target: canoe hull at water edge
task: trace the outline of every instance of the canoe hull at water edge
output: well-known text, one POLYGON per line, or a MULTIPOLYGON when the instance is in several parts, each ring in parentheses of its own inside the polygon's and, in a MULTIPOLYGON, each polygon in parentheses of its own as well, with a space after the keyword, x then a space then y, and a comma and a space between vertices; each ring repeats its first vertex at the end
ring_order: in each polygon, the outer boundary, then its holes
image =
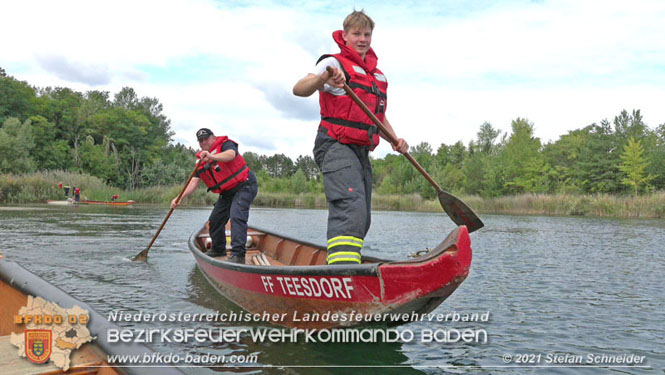
POLYGON ((248 248, 246 264, 237 264, 226 261, 226 257, 211 257, 205 254, 206 246, 210 241, 206 227, 194 232, 189 240, 189 247, 195 258, 198 266, 211 284, 224 296, 249 312, 273 317, 270 322, 281 326, 304 328, 327 328, 360 325, 376 322, 377 317, 391 325, 404 324, 409 320, 395 320, 391 318, 399 314, 412 316, 430 312, 444 301, 468 276, 472 257, 469 234, 465 226, 460 226, 452 231, 437 247, 416 258, 402 261, 394 261, 365 257, 362 264, 340 265, 324 265, 327 253, 325 247, 297 240, 257 228, 250 228, 248 233, 252 245, 248 248), (336 314, 336 321, 320 319, 324 313, 336 314))

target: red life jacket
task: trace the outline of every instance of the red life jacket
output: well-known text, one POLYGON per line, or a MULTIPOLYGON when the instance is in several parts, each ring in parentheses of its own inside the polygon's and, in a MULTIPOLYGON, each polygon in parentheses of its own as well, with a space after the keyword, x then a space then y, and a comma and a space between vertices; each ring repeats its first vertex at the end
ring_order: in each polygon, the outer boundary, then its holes
MULTIPOLYGON (((333 37, 341 49, 341 53, 333 55, 324 55, 319 60, 332 56, 339 61, 345 74, 348 85, 377 117, 380 121, 384 122, 387 103, 387 80, 381 71, 376 67, 378 59, 372 48, 367 52, 363 61, 358 53, 350 47, 346 46, 342 36, 342 30, 333 32, 333 37)), ((369 146, 372 151, 379 143, 378 129, 373 122, 348 95, 338 96, 319 90, 319 100, 321 111, 321 126, 327 129, 327 134, 342 144, 356 144, 362 146, 369 146)))
MULTIPOLYGON (((208 186, 208 190, 218 194, 232 189, 241 183, 247 180, 249 175, 249 170, 242 156, 238 153, 233 160, 226 162, 205 162, 199 165, 196 175, 208 186)), ((217 154, 221 153, 223 144, 227 141, 231 141, 237 146, 236 142, 231 140, 225 136, 218 136, 215 142, 211 147, 210 154, 217 154)), ((201 150, 195 156, 200 159, 201 150)))

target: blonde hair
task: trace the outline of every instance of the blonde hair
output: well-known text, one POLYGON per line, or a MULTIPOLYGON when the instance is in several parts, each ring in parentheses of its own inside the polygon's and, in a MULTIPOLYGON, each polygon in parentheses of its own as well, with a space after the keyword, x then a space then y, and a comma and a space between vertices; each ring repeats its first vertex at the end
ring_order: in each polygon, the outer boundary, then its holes
POLYGON ((369 27, 372 31, 375 25, 373 20, 366 14, 365 15, 364 10, 357 11, 355 10, 351 13, 344 19, 343 26, 344 31, 347 32, 353 27, 358 27, 360 28, 369 27))

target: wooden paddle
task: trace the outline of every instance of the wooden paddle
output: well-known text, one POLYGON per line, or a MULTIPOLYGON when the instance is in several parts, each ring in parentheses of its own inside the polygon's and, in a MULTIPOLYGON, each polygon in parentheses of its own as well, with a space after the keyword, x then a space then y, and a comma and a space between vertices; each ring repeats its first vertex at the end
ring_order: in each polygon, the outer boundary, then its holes
MULTIPOLYGON (((160 233, 174 210, 174 208, 170 208, 169 212, 164 219, 160 227, 152 239, 147 248, 137 255, 131 260, 135 261, 146 261, 148 256, 148 252, 160 233)), ((175 201, 179 203, 181 198, 183 194, 197 170, 200 162, 197 162, 195 167, 186 182, 183 188, 177 197, 175 201)))
MULTIPOLYGON (((429 182, 434 187, 437 192, 440 203, 442 207, 455 224, 460 225, 466 225, 469 233, 482 228, 484 225, 480 219, 463 201, 451 194, 443 190, 440 186, 408 152, 403 154, 411 163, 429 182)), ((368 109, 366 105, 345 82, 344 85, 344 90, 375 124, 386 137, 393 145, 397 145, 398 139, 388 132, 384 124, 368 109)), ((333 73, 332 67, 326 67, 329 74, 331 77, 333 73)))

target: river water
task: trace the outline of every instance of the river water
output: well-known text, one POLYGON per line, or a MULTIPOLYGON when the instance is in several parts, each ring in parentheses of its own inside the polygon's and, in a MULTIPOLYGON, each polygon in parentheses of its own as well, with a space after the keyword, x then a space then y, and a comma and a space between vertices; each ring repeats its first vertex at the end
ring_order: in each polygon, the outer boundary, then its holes
MULTIPOLYGON (((486 227, 472 234, 473 261, 469 277, 452 296, 433 312, 449 318, 442 322, 415 322, 399 327, 400 333, 413 332, 413 339, 387 343, 260 343, 246 338, 230 343, 150 343, 159 353, 195 354, 256 355, 257 365, 240 367, 182 367, 189 374, 233 373, 252 374, 330 374, 343 372, 416 374, 463 373, 613 373, 622 374, 665 373, 665 293, 663 275, 665 268, 665 220, 598 219, 562 217, 483 215, 486 227), (487 342, 428 342, 425 332, 464 330, 487 333, 487 342), (618 358, 643 358, 639 364, 610 364, 600 362, 618 358), (490 316, 487 321, 462 322, 456 319, 471 314, 490 316)), ((240 310, 215 292, 197 268, 187 245, 188 236, 205 221, 210 209, 177 209, 153 246, 147 264, 127 261, 146 247, 168 210, 164 207, 144 206, 118 208, 85 206, 76 207, 36 206, 0 207, 0 250, 3 255, 90 305, 106 317, 112 311, 210 313, 240 310)), ((436 246, 454 226, 444 213, 374 212, 372 227, 365 241, 364 254, 393 259, 404 259, 409 253, 436 246)), ((326 210, 258 209, 251 210, 250 224, 316 243, 325 243, 326 210)), ((134 328, 183 328, 183 322, 165 323, 119 322, 120 326, 134 328)), ((215 328, 232 326, 240 323, 197 323, 196 328, 215 328)))

